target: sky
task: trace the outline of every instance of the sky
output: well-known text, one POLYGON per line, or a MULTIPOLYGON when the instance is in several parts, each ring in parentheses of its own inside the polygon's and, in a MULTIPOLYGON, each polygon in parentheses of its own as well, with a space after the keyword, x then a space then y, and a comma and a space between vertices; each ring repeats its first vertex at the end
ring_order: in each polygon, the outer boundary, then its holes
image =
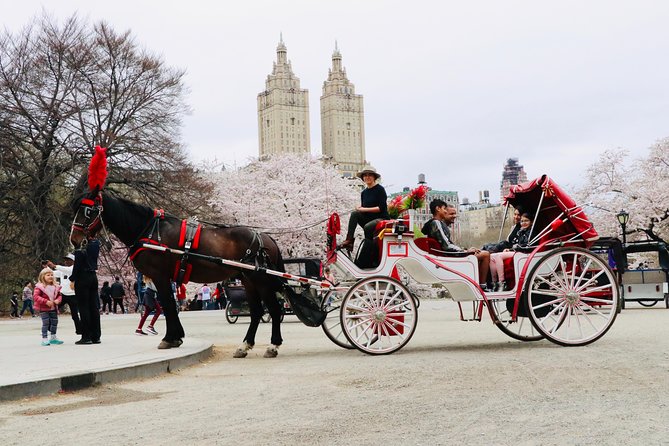
POLYGON ((565 188, 581 185, 586 168, 606 149, 624 147, 634 156, 644 156, 651 145, 669 134, 669 2, 640 0, 478 1, 285 0, 281 1, 175 1, 117 0, 113 2, 80 1, 0 0, 0 26, 16 32, 44 9, 61 20, 75 13, 93 23, 104 19, 118 31, 130 30, 139 45, 163 57, 169 66, 185 69, 192 113, 185 120, 182 138, 193 161, 214 160, 239 168, 258 156, 257 95, 265 89, 265 80, 272 67, 281 33, 295 74, 309 91, 312 154, 321 155, 319 100, 336 41, 350 81, 364 98, 366 159, 382 174, 383 184, 390 193, 416 185, 418 174, 423 173, 433 189, 458 191, 460 197, 476 201, 479 190, 489 190, 493 202, 498 200, 502 168, 508 157, 518 158, 530 179, 546 173, 565 188))

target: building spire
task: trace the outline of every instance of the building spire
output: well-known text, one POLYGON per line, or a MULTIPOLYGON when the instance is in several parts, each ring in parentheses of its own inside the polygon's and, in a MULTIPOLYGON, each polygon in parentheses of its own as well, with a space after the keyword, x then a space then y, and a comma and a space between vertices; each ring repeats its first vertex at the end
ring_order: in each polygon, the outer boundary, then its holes
POLYGON ((332 72, 340 72, 342 71, 342 67, 341 63, 342 57, 340 52, 338 48, 338 44, 336 39, 335 42, 335 49, 332 55, 332 72))
POLYGON ((277 47, 277 64, 280 65, 284 65, 288 62, 287 57, 287 49, 283 41, 282 32, 280 32, 280 41, 277 47))

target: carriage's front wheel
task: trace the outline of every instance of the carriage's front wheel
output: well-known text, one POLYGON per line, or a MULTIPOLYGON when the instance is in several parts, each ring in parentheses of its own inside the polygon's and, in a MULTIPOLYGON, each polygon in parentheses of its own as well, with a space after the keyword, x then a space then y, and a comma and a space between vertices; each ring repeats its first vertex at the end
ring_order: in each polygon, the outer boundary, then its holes
POLYGON ((525 293, 530 320, 536 329, 554 343, 565 346, 579 346, 594 342, 606 333, 613 323, 618 312, 619 298, 619 288, 614 275, 607 263, 593 253, 581 248, 559 248, 548 253, 539 260, 528 277, 525 293))
POLYGON ((383 276, 374 276, 359 281, 349 289, 342 302, 340 309, 340 320, 342 329, 349 343, 361 351, 368 354, 390 354, 400 349, 409 342, 415 331, 417 323, 417 308, 415 299, 404 285, 394 279, 383 276))
POLYGON ((321 327, 326 335, 332 342, 341 347, 347 349, 351 349, 356 348, 350 343, 349 343, 343 331, 340 316, 340 309, 343 298, 343 294, 331 290, 324 293, 321 302, 321 310, 326 313, 326 317, 321 327))

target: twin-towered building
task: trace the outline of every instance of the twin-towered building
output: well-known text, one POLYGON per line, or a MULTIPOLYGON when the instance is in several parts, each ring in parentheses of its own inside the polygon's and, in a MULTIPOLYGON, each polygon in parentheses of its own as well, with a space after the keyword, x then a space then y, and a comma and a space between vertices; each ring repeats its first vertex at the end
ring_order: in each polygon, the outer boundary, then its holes
MULTIPOLYGON (((293 73, 284 42, 281 38, 277 50, 277 59, 274 63, 272 73, 267 77, 265 91, 258 94, 259 154, 261 158, 281 153, 310 153, 309 91, 301 88, 299 78, 293 73)), ((365 159, 364 114, 363 96, 355 94, 355 87, 347 78, 340 51, 335 43, 335 49, 332 56, 332 66, 323 85, 323 92, 320 99, 322 154, 337 165, 343 176, 353 176, 368 164, 365 159)))

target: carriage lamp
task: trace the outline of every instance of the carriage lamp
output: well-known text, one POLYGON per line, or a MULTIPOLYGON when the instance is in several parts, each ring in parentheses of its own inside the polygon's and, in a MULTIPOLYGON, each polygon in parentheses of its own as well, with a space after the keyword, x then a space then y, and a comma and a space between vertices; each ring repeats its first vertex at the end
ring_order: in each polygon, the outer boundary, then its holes
POLYGON ((617 215, 616 213, 616 217, 621 227, 622 231, 622 241, 623 245, 626 245, 626 226, 629 220, 629 213, 622 209, 617 215))

